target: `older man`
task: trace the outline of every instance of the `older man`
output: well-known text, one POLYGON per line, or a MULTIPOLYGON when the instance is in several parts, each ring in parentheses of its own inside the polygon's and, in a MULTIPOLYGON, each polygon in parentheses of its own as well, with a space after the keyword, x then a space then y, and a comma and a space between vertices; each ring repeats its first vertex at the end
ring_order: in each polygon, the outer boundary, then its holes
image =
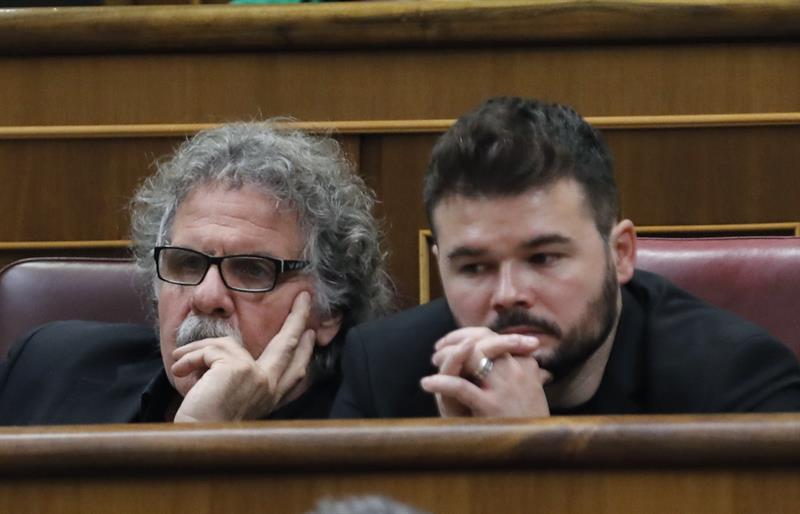
POLYGON ((152 280, 153 299, 157 305, 157 335, 148 327, 81 322, 58 322, 41 327, 16 344, 0 372, 0 424, 36 424, 168 421, 215 421, 272 418, 326 418, 338 383, 338 354, 344 328, 385 312, 390 299, 390 289, 372 211, 373 195, 351 171, 335 141, 294 132, 280 132, 268 124, 241 123, 201 133, 182 145, 141 187, 132 201, 133 241, 139 268, 152 280))
POLYGON ((800 410, 800 366, 791 351, 754 325, 704 303, 656 275, 634 270, 636 238, 632 221, 618 219, 618 196, 608 149, 598 133, 569 107, 516 98, 494 98, 461 118, 436 144, 424 183, 425 202, 436 241, 434 249, 446 298, 351 330, 343 363, 344 381, 332 413, 340 417, 430 416, 438 413, 447 416, 546 416, 552 414, 672 413, 800 410))

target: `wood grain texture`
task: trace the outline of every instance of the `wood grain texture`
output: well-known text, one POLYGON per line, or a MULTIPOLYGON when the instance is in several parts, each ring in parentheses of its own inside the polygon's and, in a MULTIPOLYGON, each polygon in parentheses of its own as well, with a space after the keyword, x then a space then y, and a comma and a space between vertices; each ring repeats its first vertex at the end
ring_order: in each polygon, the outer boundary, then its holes
POLYGON ((570 104, 585 116, 596 116, 788 113, 800 111, 800 48, 794 42, 743 42, 660 44, 587 44, 572 46, 487 47, 380 50, 341 50, 247 53, 92 55, 21 57, 0 57, 0 94, 6 101, 0 113, 0 126, 105 125, 132 124, 197 124, 290 115, 305 121, 454 119, 492 95, 505 94, 535 97, 570 104))
POLYGON ((616 468, 676 466, 749 468, 795 466, 800 460, 800 414, 729 414, 715 415, 557 417, 537 420, 494 420, 466 419, 252 422, 228 424, 182 425, 162 424, 140 425, 97 425, 78 427, 0 427, 0 474, 47 476, 73 472, 78 467, 83 474, 110 469, 125 473, 157 468, 165 471, 201 473, 241 470, 289 471, 326 470, 333 466, 340 470, 463 469, 517 467, 601 467, 616 468))
POLYGON ((704 0, 700 2, 685 0, 498 0, 491 2, 465 1, 372 2, 307 6, 231 7, 219 6, 172 6, 10 10, 0 12, 0 46, 5 54, 142 51, 170 51, 234 49, 284 50, 288 49, 409 46, 428 47, 469 44, 509 44, 598 40, 677 40, 715 38, 778 38, 800 36, 800 6, 791 0, 704 0))
POLYGON ((800 219, 800 212, 795 193, 800 187, 800 174, 796 172, 800 152, 796 142, 800 134, 796 128, 777 127, 763 132, 753 128, 730 129, 724 128, 711 128, 694 131, 613 131, 605 134, 614 155, 617 182, 621 192, 623 215, 642 225, 675 225, 785 222, 800 219))
POLYGON ((192 426, 154 425, 0 428, 0 508, 5 512, 110 512, 150 514, 164 512, 308 512, 318 498, 380 493, 435 513, 530 513, 532 505, 545 512, 652 513, 696 512, 725 513, 793 512, 800 498, 800 419, 797 414, 757 415, 553 418, 542 420, 387 420, 377 421, 265 422, 192 426))
POLYGON ((637 226, 636 231, 638 236, 657 237, 725 237, 752 236, 800 236, 800 222, 784 222, 782 223, 710 224, 706 225, 670 225, 648 226, 637 226))
MULTIPOLYGON (((139 137, 144 138, 189 137, 200 131, 218 127, 221 123, 204 123, 200 124, 139 124, 105 125, 35 126, 0 126, 0 140, 77 139, 112 139, 139 137)), ((760 126, 800 125, 800 113, 754 113, 709 115, 705 114, 683 115, 613 116, 587 116, 585 120, 597 129, 652 129, 760 126)), ((280 129, 297 130, 315 134, 404 134, 443 133, 454 123, 454 119, 437 120, 367 120, 316 121, 275 121, 274 125, 280 129)))
POLYGON ((90 249, 103 250, 122 249, 130 247, 130 240, 108 240, 88 241, 85 240, 81 241, 28 241, 0 242, 0 252, 4 251, 27 250, 46 250, 50 251, 69 250, 83 250, 90 249))
POLYGON ((793 514, 800 499, 797 470, 790 467, 782 470, 672 469, 599 470, 595 469, 477 470, 450 470, 374 472, 342 472, 334 468, 320 473, 213 473, 189 476, 152 472, 125 477, 101 476, 38 479, 6 477, 0 485, 0 507, 5 512, 30 512, 40 514, 88 513, 153 514, 161 513, 234 512, 300 514, 310 512, 318 499, 382 494, 435 514, 473 514, 512 513, 549 512, 569 514, 597 513, 602 514, 674 514, 678 512, 720 514, 793 514))

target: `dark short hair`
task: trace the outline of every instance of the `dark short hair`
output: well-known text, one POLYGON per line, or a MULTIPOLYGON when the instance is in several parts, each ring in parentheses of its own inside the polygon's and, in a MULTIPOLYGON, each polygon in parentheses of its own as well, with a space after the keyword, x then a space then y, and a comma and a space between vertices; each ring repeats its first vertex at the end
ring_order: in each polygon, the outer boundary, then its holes
POLYGON ((432 215, 434 209, 443 198, 452 195, 473 197, 512 196, 533 188, 545 187, 563 179, 573 179, 583 187, 599 234, 606 240, 617 218, 619 209, 619 196, 613 174, 611 154, 600 134, 569 106, 515 97, 496 97, 488 100, 474 110, 464 115, 436 142, 424 181, 424 200, 431 227, 435 231, 432 215))

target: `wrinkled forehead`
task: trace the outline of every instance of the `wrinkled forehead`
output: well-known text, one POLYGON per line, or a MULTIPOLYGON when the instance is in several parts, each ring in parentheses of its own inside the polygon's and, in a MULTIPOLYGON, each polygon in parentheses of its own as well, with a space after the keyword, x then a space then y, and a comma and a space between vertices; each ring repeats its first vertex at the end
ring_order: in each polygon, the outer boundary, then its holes
POLYGON ((286 202, 260 187, 246 184, 239 187, 231 187, 224 184, 204 184, 193 189, 178 206, 168 232, 169 244, 188 245, 194 249, 216 254, 240 252, 255 252, 284 259, 297 259, 305 247, 305 239, 299 223, 297 212, 286 202))
POLYGON ((160 245, 174 240, 176 220, 179 216, 182 222, 192 220, 201 223, 215 216, 228 216, 250 221, 255 224, 270 224, 279 219, 292 220, 300 231, 301 227, 300 218, 293 202, 263 185, 248 182, 235 184, 222 181, 210 181, 195 185, 184 194, 177 197, 170 209, 165 210, 159 233, 160 245))

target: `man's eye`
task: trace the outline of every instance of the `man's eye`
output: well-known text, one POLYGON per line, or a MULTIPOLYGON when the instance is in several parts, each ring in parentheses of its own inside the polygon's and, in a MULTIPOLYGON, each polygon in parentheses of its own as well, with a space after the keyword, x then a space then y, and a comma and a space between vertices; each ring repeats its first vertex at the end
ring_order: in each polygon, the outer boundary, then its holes
POLYGON ((488 270, 488 265, 481 263, 470 263, 462 265, 458 268, 459 273, 465 275, 478 275, 484 273, 488 270))
POLYGON ((176 261, 173 265, 174 268, 183 271, 195 271, 199 270, 204 269, 205 265, 205 259, 199 256, 195 255, 185 255, 176 260, 176 261))
POLYGON ((233 264, 234 270, 236 274, 243 277, 256 278, 262 278, 271 276, 271 267, 269 264, 253 259, 246 260, 236 261, 233 264))
POLYGON ((531 264, 539 266, 548 265, 554 264, 561 256, 555 253, 537 253, 529 256, 528 261, 531 264))

